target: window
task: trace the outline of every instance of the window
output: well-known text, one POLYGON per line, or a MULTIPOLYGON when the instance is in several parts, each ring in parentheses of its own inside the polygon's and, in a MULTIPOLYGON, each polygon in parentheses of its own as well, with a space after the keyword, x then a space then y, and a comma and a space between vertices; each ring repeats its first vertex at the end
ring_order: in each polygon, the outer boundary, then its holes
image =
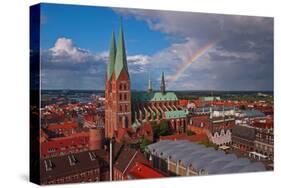
POLYGON ((120 82, 119 89, 120 90, 122 90, 122 84, 120 82))
POLYGON ((119 96, 119 100, 122 101, 122 93, 120 93, 119 96))

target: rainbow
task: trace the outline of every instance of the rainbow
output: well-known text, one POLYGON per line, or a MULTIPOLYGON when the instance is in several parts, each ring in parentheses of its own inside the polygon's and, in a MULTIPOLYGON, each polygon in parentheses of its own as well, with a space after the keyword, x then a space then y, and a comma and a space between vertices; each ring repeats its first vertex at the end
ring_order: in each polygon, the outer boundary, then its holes
POLYGON ((174 74, 169 78, 169 82, 173 83, 174 82, 179 78, 190 65, 200 57, 203 55, 216 44, 216 40, 214 41, 209 42, 202 47, 198 50, 186 61, 176 70, 175 74, 174 74))

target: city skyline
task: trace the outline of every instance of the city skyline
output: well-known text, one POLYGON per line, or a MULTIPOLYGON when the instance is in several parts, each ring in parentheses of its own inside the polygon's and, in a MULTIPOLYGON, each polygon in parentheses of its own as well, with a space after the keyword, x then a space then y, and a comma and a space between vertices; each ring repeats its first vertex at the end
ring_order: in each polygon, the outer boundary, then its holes
POLYGON ((223 90, 227 91, 236 90, 248 90, 255 91, 264 90, 273 91, 273 18, 210 14, 149 10, 79 6, 43 4, 41 14, 41 62, 42 70, 41 85, 42 89, 104 90, 104 84, 111 33, 113 29, 117 38, 121 16, 125 32, 127 55, 129 71, 131 76, 132 90, 147 90, 149 74, 152 80, 153 88, 159 91, 161 72, 164 71, 166 79, 168 90, 223 90), (72 15, 75 10, 76 14, 72 15))

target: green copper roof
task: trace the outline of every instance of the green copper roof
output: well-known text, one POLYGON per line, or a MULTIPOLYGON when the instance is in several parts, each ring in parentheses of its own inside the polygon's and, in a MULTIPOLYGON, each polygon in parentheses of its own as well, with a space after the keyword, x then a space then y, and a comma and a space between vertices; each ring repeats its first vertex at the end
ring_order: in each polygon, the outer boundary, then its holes
POLYGON ((115 39, 114 32, 112 32, 112 36, 109 55, 109 60, 107 68, 107 79, 109 80, 111 78, 112 74, 114 71, 115 58, 116 54, 116 48, 115 39))
POLYGON ((129 77, 127 65, 126 52, 125 46, 124 37, 123 31, 122 24, 121 25, 119 34, 119 38, 118 45, 116 54, 115 65, 115 75, 117 80, 120 74, 123 69, 127 72, 127 73, 129 77))
POLYGON ((178 110, 176 111, 166 111, 165 114, 166 119, 183 118, 187 116, 186 115, 188 114, 188 111, 182 110, 178 110))
POLYGON ((154 101, 174 101, 179 100, 174 92, 168 92, 164 93, 160 92, 153 92, 151 93, 133 93, 132 97, 133 101, 137 102, 154 101))

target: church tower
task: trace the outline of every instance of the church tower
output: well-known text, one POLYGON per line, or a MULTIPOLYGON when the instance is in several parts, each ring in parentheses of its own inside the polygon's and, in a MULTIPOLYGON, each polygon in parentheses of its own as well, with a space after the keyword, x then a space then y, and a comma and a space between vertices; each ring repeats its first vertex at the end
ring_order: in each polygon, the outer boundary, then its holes
POLYGON ((164 73, 163 71, 162 73, 161 80, 160 89, 163 94, 166 92, 165 84, 164 73))
POLYGON ((150 76, 149 74, 148 85, 147 92, 150 93, 153 91, 152 87, 151 78, 150 80, 150 76))
POLYGON ((110 50, 109 55, 109 60, 107 70, 107 76, 105 94, 106 99, 105 102, 105 134, 106 138, 111 138, 114 136, 114 132, 118 130, 121 127, 126 128, 131 127, 132 123, 131 110, 131 100, 130 79, 127 64, 126 51, 124 37, 123 29, 121 24, 118 41, 117 48, 116 50, 115 43, 114 33, 112 34, 112 38, 110 50))
POLYGON ((112 108, 113 100, 112 102, 113 97, 112 92, 112 82, 114 79, 114 74, 113 76, 115 62, 116 52, 115 35, 113 31, 112 33, 111 43, 110 46, 109 57, 108 61, 106 77, 105 90, 105 99, 106 97, 105 104, 105 137, 107 138, 111 138, 114 130, 112 126, 110 126, 112 121, 112 108))

